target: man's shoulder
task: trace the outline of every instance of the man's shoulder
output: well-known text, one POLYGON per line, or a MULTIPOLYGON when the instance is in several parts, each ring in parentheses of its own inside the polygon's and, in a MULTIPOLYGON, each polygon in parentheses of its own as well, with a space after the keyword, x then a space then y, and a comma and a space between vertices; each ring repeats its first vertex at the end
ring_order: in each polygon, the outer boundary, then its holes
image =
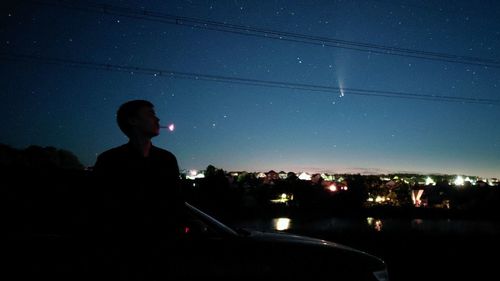
POLYGON ((177 160, 174 154, 167 150, 153 146, 152 145, 152 150, 150 155, 158 165, 162 167, 167 169, 175 175, 175 177, 178 177, 179 171, 177 160))
POLYGON ((127 144, 123 145, 109 149, 101 153, 98 157, 98 159, 110 159, 118 157, 126 153, 127 149, 127 144))
POLYGON ((99 155, 94 166, 94 170, 97 172, 107 171, 119 169, 119 167, 123 167, 127 161, 126 162, 127 156, 126 158, 127 150, 126 145, 120 145, 122 146, 115 147, 105 151, 100 154, 99 155))
POLYGON ((95 164, 101 164, 115 162, 119 161, 118 162, 122 161, 125 156, 125 159, 127 154, 128 154, 127 146, 128 145, 124 144, 107 150, 97 156, 97 163, 95 164))
POLYGON ((176 160, 176 158, 174 154, 169 151, 165 149, 154 146, 152 146, 152 150, 153 150, 155 154, 163 158, 167 158, 171 159, 176 160))

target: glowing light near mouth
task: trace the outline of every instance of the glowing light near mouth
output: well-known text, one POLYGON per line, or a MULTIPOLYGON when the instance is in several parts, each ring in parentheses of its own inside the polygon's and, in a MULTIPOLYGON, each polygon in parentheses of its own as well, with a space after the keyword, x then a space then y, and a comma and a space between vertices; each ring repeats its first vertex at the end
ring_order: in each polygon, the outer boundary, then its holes
POLYGON ((167 126, 160 126, 160 128, 164 128, 170 130, 168 131, 173 132, 175 130, 175 126, 174 123, 172 123, 167 126))

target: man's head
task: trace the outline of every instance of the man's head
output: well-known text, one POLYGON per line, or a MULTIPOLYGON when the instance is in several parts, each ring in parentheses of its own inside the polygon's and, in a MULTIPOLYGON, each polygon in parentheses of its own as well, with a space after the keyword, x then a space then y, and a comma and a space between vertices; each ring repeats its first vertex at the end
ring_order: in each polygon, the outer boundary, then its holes
POLYGON ((136 136, 143 136, 151 138, 155 136, 159 135, 159 118, 155 115, 154 106, 151 102, 144 100, 132 100, 121 105, 117 112, 117 121, 122 132, 130 138, 136 136))

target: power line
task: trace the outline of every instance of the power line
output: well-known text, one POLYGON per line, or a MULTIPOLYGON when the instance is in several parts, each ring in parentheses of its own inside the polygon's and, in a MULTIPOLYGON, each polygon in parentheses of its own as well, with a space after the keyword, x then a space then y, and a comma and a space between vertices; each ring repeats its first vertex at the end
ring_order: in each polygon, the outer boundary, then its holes
POLYGON ((195 28, 249 36, 315 45, 338 48, 371 53, 439 61, 496 68, 500 68, 500 61, 497 60, 435 52, 431 52, 414 49, 401 48, 369 43, 359 42, 311 35, 287 32, 233 24, 196 18, 178 16, 140 9, 136 9, 105 4, 86 2, 83 4, 62 0, 56 2, 50 1, 26 0, 29 3, 70 9, 91 12, 95 12, 126 17, 135 19, 152 21, 195 28))
MULTIPOLYGON (((479 11, 468 8, 460 7, 453 7, 457 9, 449 9, 449 7, 445 8, 447 9, 441 8, 435 8, 428 6, 420 4, 411 4, 398 1, 397 2, 389 0, 371 0, 371 1, 380 3, 390 5, 401 8, 409 7, 427 11, 435 12, 441 14, 447 14, 457 16, 457 12, 464 14, 474 15, 478 15, 484 16, 485 12, 488 16, 497 17, 499 16, 497 11, 492 9, 488 10, 479 11)), ((477 7, 477 5, 474 6, 477 7)))
POLYGON ((242 77, 234 77, 188 72, 182 72, 170 70, 123 65, 74 60, 59 58, 52 58, 32 55, 5 53, 0 53, 0 60, 9 61, 32 62, 62 66, 98 70, 144 74, 156 76, 170 77, 174 78, 227 83, 255 86, 274 88, 284 88, 288 89, 332 93, 344 95, 345 94, 361 96, 393 98, 420 100, 436 102, 449 102, 473 104, 493 105, 500 106, 500 100, 468 97, 457 97, 442 95, 419 94, 393 91, 372 90, 356 88, 344 88, 322 85, 308 84, 246 78, 242 77))

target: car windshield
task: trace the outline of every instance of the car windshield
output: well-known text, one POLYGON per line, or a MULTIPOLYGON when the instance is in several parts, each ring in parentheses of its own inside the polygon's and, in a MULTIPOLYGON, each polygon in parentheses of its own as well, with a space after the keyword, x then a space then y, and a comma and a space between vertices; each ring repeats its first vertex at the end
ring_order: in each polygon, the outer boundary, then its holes
POLYGON ((191 234, 190 232, 194 231, 198 231, 197 235, 205 235, 203 236, 218 238, 223 237, 234 236, 239 235, 234 230, 220 222, 214 218, 188 203, 185 204, 187 211, 187 217, 185 223, 186 225, 184 230, 185 234, 191 234))

